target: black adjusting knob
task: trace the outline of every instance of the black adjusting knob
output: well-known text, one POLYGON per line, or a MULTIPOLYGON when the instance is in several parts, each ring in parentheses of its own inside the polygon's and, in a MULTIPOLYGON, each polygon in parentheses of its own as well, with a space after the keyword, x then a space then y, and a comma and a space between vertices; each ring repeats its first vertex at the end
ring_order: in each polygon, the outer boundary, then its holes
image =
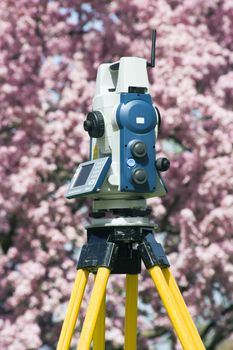
POLYGON ((131 151, 134 157, 141 158, 145 157, 147 153, 147 151, 146 144, 144 142, 140 141, 134 141, 131 147, 131 151))
POLYGON ((146 183, 147 179, 147 175, 146 171, 142 168, 137 168, 133 171, 132 175, 132 179, 135 183, 140 185, 146 183))
POLYGON ((157 119, 158 129, 160 129, 161 123, 161 115, 159 110, 155 105, 154 109, 155 108, 157 115, 157 119))
POLYGON ((164 172, 162 171, 167 171, 169 169, 170 165, 170 161, 166 158, 158 158, 155 163, 156 169, 159 171, 164 172))
POLYGON ((83 124, 84 130, 88 132, 89 136, 93 138, 99 138, 103 136, 105 131, 104 118, 101 112, 97 111, 93 111, 93 112, 88 113, 87 117, 83 124))

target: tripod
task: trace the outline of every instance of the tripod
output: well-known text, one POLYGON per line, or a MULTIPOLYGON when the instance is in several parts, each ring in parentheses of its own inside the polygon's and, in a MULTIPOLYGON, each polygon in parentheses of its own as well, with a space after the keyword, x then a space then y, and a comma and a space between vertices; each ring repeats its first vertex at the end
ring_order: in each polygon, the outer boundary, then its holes
MULTIPOLYGON (((119 225, 114 225, 114 221, 108 223, 93 225, 87 228, 87 243, 82 248, 77 267, 77 274, 57 347, 57 350, 68 350, 70 345, 89 273, 95 273, 95 280, 77 348, 77 350, 89 350, 93 341, 93 350, 105 350, 105 299, 107 282, 110 274, 126 274, 126 295, 125 318, 125 350, 136 350, 137 318, 137 297, 138 275, 141 271, 141 260, 143 261, 151 276, 182 346, 186 350, 200 350, 205 348, 186 306, 175 280, 169 268, 169 263, 161 245, 154 239, 153 226, 147 223, 145 219, 149 211, 134 210, 131 214, 135 217, 139 214, 136 224, 132 226, 132 217, 123 217, 119 225)), ((120 212, 129 214, 129 209, 120 212)))

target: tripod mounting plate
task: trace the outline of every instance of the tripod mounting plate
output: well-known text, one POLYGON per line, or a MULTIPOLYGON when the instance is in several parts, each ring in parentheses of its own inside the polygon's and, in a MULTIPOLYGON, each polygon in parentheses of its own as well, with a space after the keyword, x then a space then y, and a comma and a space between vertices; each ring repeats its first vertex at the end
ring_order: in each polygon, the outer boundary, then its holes
POLYGON ((147 217, 118 217, 114 218, 97 218, 92 219, 92 223, 91 225, 86 227, 86 228, 93 227, 91 228, 98 227, 112 227, 119 226, 117 227, 128 226, 149 227, 154 228, 157 226, 155 225, 150 225, 147 217))

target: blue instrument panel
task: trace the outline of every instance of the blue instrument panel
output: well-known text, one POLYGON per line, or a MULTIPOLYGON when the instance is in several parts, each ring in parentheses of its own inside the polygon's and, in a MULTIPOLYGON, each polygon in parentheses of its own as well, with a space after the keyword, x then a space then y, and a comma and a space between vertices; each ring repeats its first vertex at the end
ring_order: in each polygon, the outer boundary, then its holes
POLYGON ((111 164, 111 157, 103 157, 105 158, 100 158, 83 163, 79 165, 72 179, 66 194, 66 198, 74 198, 86 195, 86 194, 95 193, 99 191, 102 184, 106 176, 111 164))
POLYGON ((156 190, 156 183, 157 171, 155 165, 155 128, 158 121, 158 117, 155 109, 152 104, 151 96, 149 94, 121 93, 120 98, 120 103, 117 109, 116 116, 118 125, 120 129, 120 191, 123 192, 150 193, 154 193, 156 190), (144 145, 145 154, 139 155, 133 151, 134 145, 136 143, 144 145), (145 181, 141 183, 134 180, 134 175, 138 172, 139 175, 143 173, 145 181))

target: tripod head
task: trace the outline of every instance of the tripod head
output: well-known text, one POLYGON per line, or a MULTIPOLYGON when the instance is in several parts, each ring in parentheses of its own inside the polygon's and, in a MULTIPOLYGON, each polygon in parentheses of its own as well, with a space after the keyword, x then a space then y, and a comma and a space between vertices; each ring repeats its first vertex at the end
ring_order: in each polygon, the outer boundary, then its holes
POLYGON ((137 57, 122 57, 118 62, 101 64, 98 69, 96 83, 96 91, 93 101, 93 110, 89 112, 84 123, 84 128, 90 136, 90 160, 79 165, 70 183, 66 196, 68 198, 89 197, 93 198, 95 202, 116 203, 115 208, 121 207, 127 208, 129 202, 142 201, 139 206, 143 206, 146 198, 166 195, 167 189, 159 172, 169 169, 169 161, 165 158, 156 159, 155 145, 160 121, 160 114, 158 108, 154 106, 150 95, 147 68, 155 66, 155 53, 156 31, 152 31, 151 61, 137 57))

